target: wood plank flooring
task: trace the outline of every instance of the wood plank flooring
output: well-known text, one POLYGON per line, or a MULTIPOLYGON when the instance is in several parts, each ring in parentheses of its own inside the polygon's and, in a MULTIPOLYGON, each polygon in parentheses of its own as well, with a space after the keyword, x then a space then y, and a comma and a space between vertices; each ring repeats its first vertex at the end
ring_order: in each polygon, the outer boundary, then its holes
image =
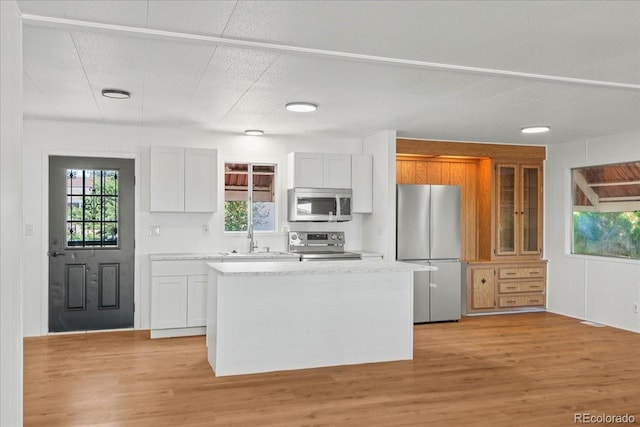
POLYGON ((467 317, 456 323, 416 325, 414 331, 414 360, 215 378, 207 362, 204 336, 151 340, 147 331, 117 332, 26 338, 24 342, 24 426, 411 426, 574 426, 574 413, 617 415, 631 414, 640 425, 640 334, 607 327, 597 328, 581 324, 578 320, 548 313, 467 317))

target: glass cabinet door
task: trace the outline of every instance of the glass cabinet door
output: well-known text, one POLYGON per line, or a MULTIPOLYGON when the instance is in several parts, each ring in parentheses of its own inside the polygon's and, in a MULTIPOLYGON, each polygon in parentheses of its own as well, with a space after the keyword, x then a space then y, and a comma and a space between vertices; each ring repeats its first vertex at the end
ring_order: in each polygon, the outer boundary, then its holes
POLYGON ((541 211, 541 185, 540 180, 541 170, 539 166, 533 166, 523 165, 521 168, 521 186, 522 190, 521 203, 521 235, 521 254, 539 254, 541 246, 540 238, 541 211))
POLYGON ((516 196, 516 172, 517 166, 512 164, 496 164, 497 182, 497 229, 495 255, 515 255, 516 253, 516 196))

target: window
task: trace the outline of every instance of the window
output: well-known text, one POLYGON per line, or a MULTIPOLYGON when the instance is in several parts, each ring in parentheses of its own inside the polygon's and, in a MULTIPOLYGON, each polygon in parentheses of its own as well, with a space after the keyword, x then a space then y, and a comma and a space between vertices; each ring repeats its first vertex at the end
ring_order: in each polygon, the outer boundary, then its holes
POLYGON ((247 232, 249 224, 253 224, 254 231, 276 231, 276 213, 275 180, 276 165, 270 164, 235 163, 225 163, 225 201, 224 205, 225 217, 225 232, 247 232))
POLYGON ((118 245, 118 213, 119 209, 118 196, 119 191, 118 182, 118 172, 114 170, 88 170, 66 169, 66 235, 67 247, 112 247, 118 245))
POLYGON ((579 254, 626 258, 640 259, 640 162, 623 163, 576 168, 572 170, 573 206, 573 240, 572 253, 579 254))

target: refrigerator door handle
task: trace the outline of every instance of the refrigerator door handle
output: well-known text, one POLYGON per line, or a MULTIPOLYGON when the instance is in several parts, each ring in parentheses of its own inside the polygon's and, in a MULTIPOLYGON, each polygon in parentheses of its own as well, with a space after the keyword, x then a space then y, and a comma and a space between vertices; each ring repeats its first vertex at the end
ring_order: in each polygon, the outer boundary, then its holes
POLYGON ((433 283, 431 283, 429 284, 430 288, 437 288, 437 284, 433 283))

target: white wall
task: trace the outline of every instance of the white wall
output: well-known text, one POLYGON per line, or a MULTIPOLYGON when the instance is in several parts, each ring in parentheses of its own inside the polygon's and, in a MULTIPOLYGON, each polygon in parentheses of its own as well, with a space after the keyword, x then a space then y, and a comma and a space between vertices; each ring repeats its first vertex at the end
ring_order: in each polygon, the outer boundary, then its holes
POLYGON ((21 313, 22 265, 21 251, 22 239, 22 174, 21 170, 22 126, 22 28, 19 9, 14 1, 0 1, 0 213, 0 426, 17 426, 22 424, 22 373, 23 369, 22 354, 22 317, 21 313))
POLYGON ((356 214, 352 222, 336 223, 287 224, 286 219, 286 183, 287 153, 291 151, 312 152, 361 153, 361 141, 347 138, 316 138, 273 136, 251 137, 202 131, 47 121, 26 120, 24 126, 24 143, 23 172, 25 189, 24 206, 24 223, 34 228, 33 236, 24 237, 24 258, 31 261, 25 271, 25 297, 24 330, 26 336, 46 334, 48 330, 47 319, 47 251, 48 183, 48 155, 78 155, 135 158, 136 162, 136 302, 135 327, 144 329, 149 327, 149 272, 148 253, 184 252, 208 253, 232 249, 247 249, 246 235, 231 235, 223 233, 224 219, 222 211, 223 189, 219 185, 218 212, 213 214, 167 214, 149 212, 149 146, 162 146, 205 147, 218 149, 219 165, 219 183, 223 182, 223 165, 225 161, 256 161, 277 163, 280 205, 279 232, 266 235, 255 233, 260 246, 268 246, 274 250, 286 250, 287 237, 283 230, 287 226, 294 230, 345 230, 348 248, 352 250, 362 248, 362 215, 356 214), (149 237, 148 232, 151 225, 160 225, 160 237, 149 237), (208 224, 210 231, 208 237, 202 234, 202 224, 208 224))
POLYGON ((570 255, 571 241, 571 182, 570 169, 575 167, 640 160, 640 132, 604 138, 597 138, 547 147, 547 157, 545 173, 545 254, 549 260, 548 283, 548 310, 553 312, 633 331, 640 332, 640 315, 633 312, 633 303, 640 304, 640 261, 614 259, 601 257, 570 255))
POLYGON ((395 244, 396 234, 395 225, 396 221, 395 202, 396 192, 395 188, 396 180, 396 131, 384 131, 371 136, 364 139, 362 148, 363 154, 371 154, 373 158, 373 213, 366 216, 363 221, 363 247, 369 250, 382 253, 385 260, 395 260, 395 244))

